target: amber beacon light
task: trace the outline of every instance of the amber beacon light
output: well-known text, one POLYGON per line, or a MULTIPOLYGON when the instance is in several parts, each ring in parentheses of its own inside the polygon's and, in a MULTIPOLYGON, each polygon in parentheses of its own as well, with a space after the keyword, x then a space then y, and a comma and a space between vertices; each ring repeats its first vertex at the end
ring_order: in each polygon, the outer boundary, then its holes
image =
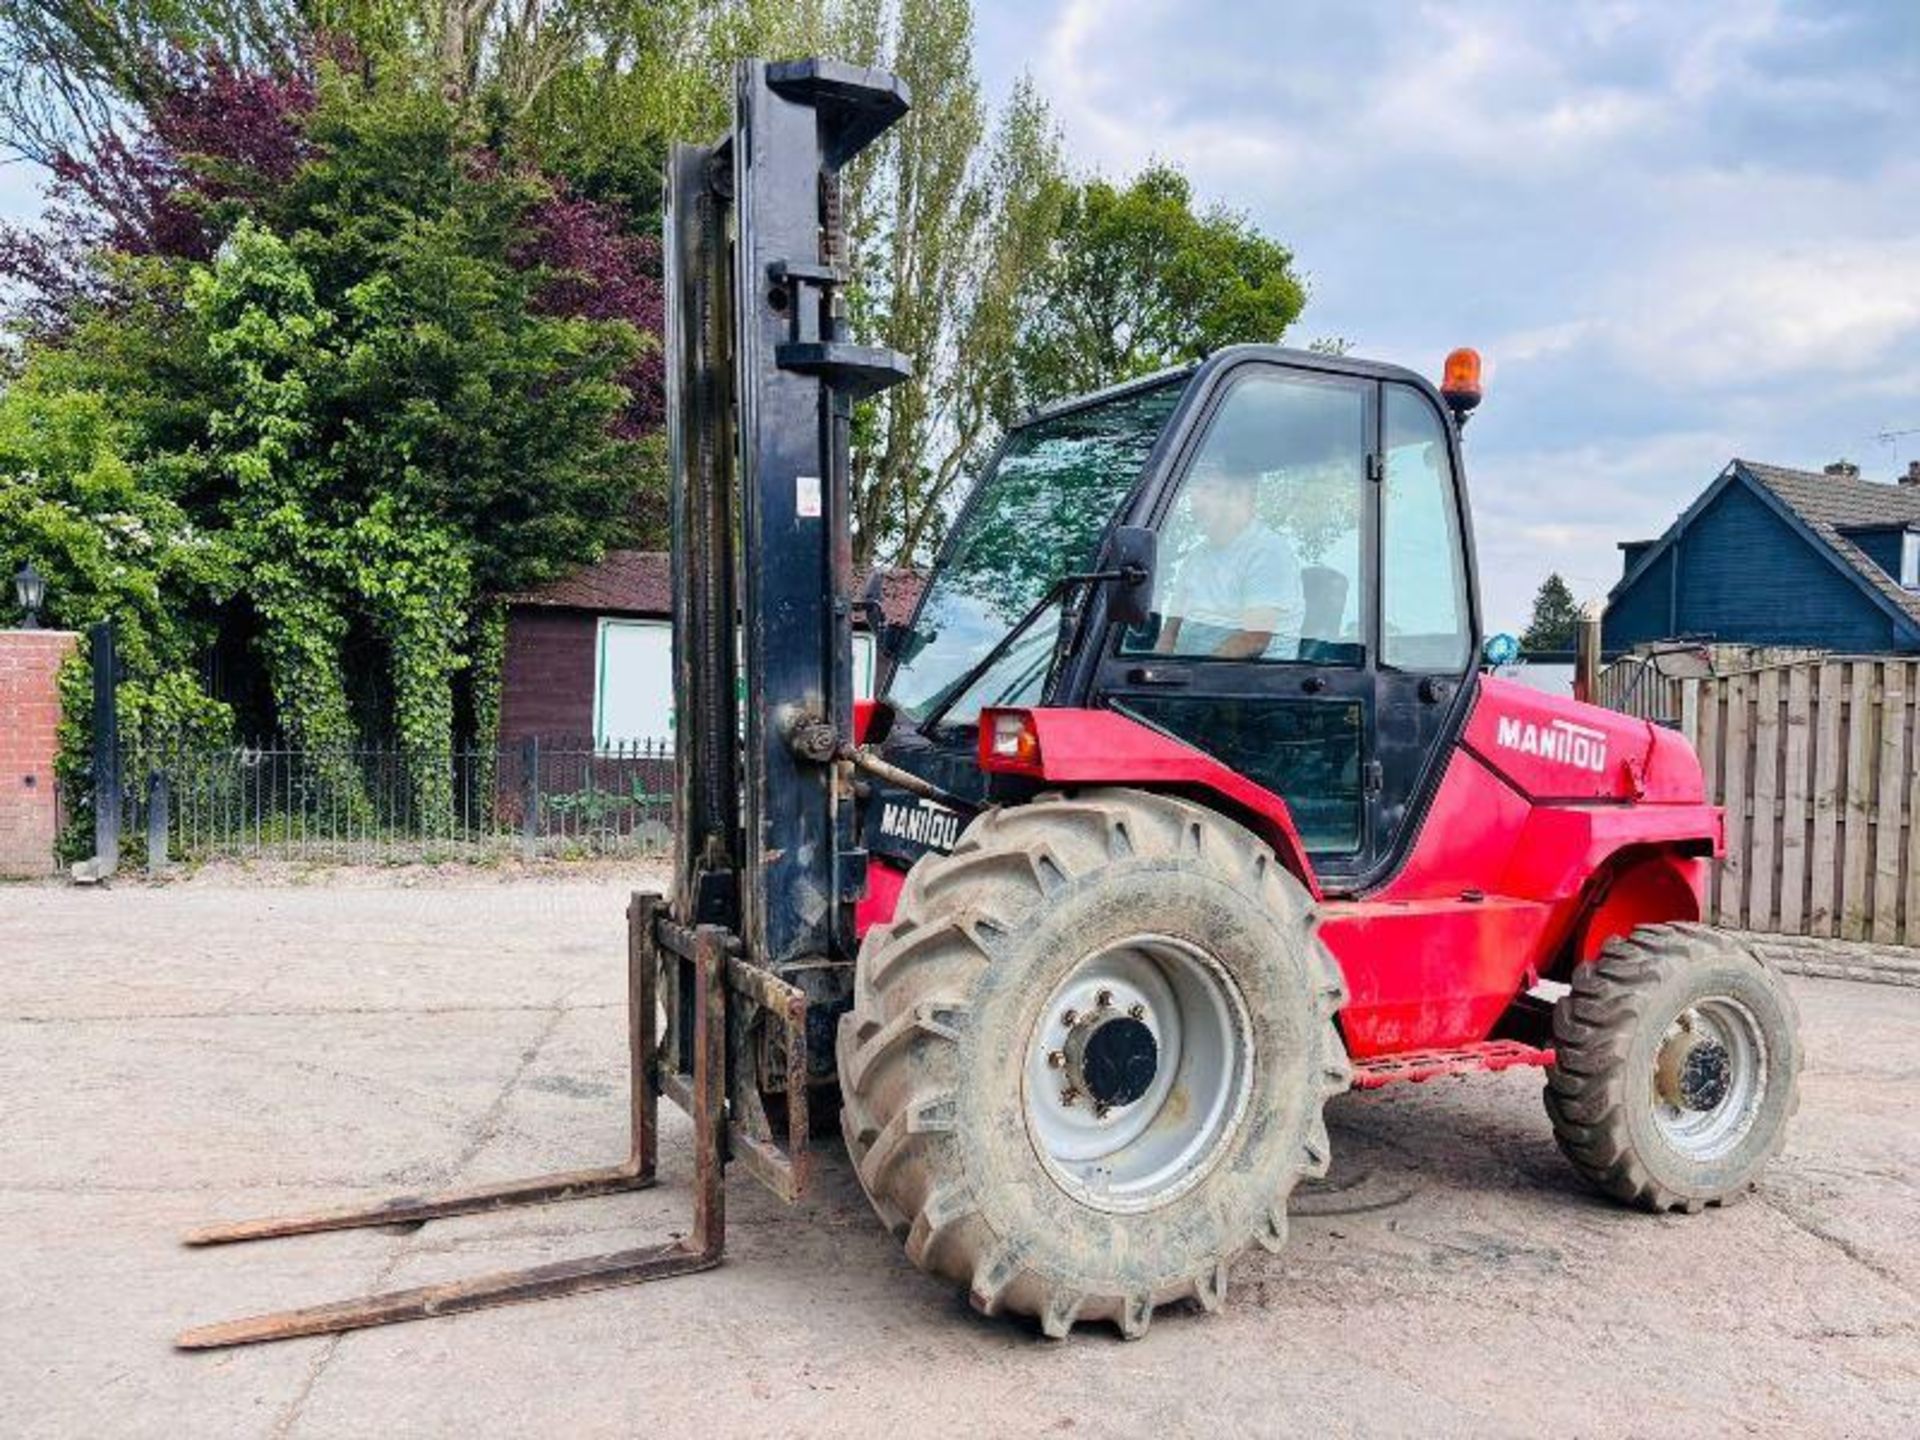
POLYGON ((1452 351, 1445 359, 1441 388, 1442 395, 1458 422, 1463 422, 1482 399, 1481 358, 1477 350, 1465 346, 1452 351))

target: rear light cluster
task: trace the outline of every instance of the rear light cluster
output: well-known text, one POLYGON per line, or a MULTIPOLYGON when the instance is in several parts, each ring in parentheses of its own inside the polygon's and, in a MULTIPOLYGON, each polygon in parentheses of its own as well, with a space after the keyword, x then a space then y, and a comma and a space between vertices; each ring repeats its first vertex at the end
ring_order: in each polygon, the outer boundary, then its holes
POLYGON ((980 764, 983 771, 1035 774, 1042 773, 1039 738, 1030 712, 1023 710, 989 710, 982 711, 979 730, 980 764))

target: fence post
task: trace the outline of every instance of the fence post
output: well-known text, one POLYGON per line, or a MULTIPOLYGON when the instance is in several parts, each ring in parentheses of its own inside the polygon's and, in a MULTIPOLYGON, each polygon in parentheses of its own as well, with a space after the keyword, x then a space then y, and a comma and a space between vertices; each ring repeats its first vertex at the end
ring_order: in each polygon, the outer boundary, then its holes
POLYGON ((1576 653, 1574 683, 1574 699, 1586 703, 1598 703, 1603 609, 1598 602, 1590 602, 1581 608, 1576 633, 1576 653))
POLYGON ((529 735, 522 739, 523 803, 523 854, 528 860, 535 857, 539 833, 541 795, 539 768, 540 764, 539 743, 537 735, 529 735))
POLYGON ((150 875, 157 876, 165 872, 168 865, 168 837, 170 817, 170 791, 167 775, 163 770, 156 768, 150 772, 148 785, 147 836, 147 868, 150 875))
POLYGON ((116 701, 118 673, 113 621, 103 620, 89 627, 93 695, 92 714, 93 746, 92 773, 95 820, 94 854, 91 860, 74 866, 74 878, 89 883, 109 878, 117 872, 122 814, 122 777, 116 701))

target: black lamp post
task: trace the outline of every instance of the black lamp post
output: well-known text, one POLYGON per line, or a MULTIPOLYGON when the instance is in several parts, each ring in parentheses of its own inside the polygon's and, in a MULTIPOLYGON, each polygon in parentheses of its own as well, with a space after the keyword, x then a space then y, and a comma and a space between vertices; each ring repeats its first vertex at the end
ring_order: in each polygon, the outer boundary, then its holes
POLYGON ((12 578, 17 600, 24 613, 21 628, 30 630, 39 628, 39 611, 44 601, 46 582, 29 560, 12 578))

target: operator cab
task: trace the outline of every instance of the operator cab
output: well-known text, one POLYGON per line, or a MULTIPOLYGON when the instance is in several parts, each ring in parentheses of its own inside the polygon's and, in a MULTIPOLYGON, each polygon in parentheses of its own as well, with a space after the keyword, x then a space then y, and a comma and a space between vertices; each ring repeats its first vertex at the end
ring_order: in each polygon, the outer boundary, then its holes
MULTIPOLYGON (((1015 429, 957 517, 911 625, 891 637, 881 693, 893 712, 885 757, 964 797, 1013 799, 1018 781, 982 775, 975 762, 979 711, 988 705, 1108 708, 1187 742, 1285 799, 1322 884, 1336 893, 1368 889, 1391 873, 1465 709, 1476 667, 1478 620, 1454 406, 1452 362, 1448 397, 1403 368, 1265 346, 1230 348, 1200 363, 1046 409, 1015 429), (1122 526, 1152 532, 1158 561, 1130 605, 1111 583, 1058 584, 1062 577, 1106 569, 1122 526), (1041 610, 1010 644, 1006 636, 1038 606, 1041 610)), ((909 864, 954 827, 901 822, 902 798, 882 792, 869 812, 868 845, 881 858, 909 864)))

